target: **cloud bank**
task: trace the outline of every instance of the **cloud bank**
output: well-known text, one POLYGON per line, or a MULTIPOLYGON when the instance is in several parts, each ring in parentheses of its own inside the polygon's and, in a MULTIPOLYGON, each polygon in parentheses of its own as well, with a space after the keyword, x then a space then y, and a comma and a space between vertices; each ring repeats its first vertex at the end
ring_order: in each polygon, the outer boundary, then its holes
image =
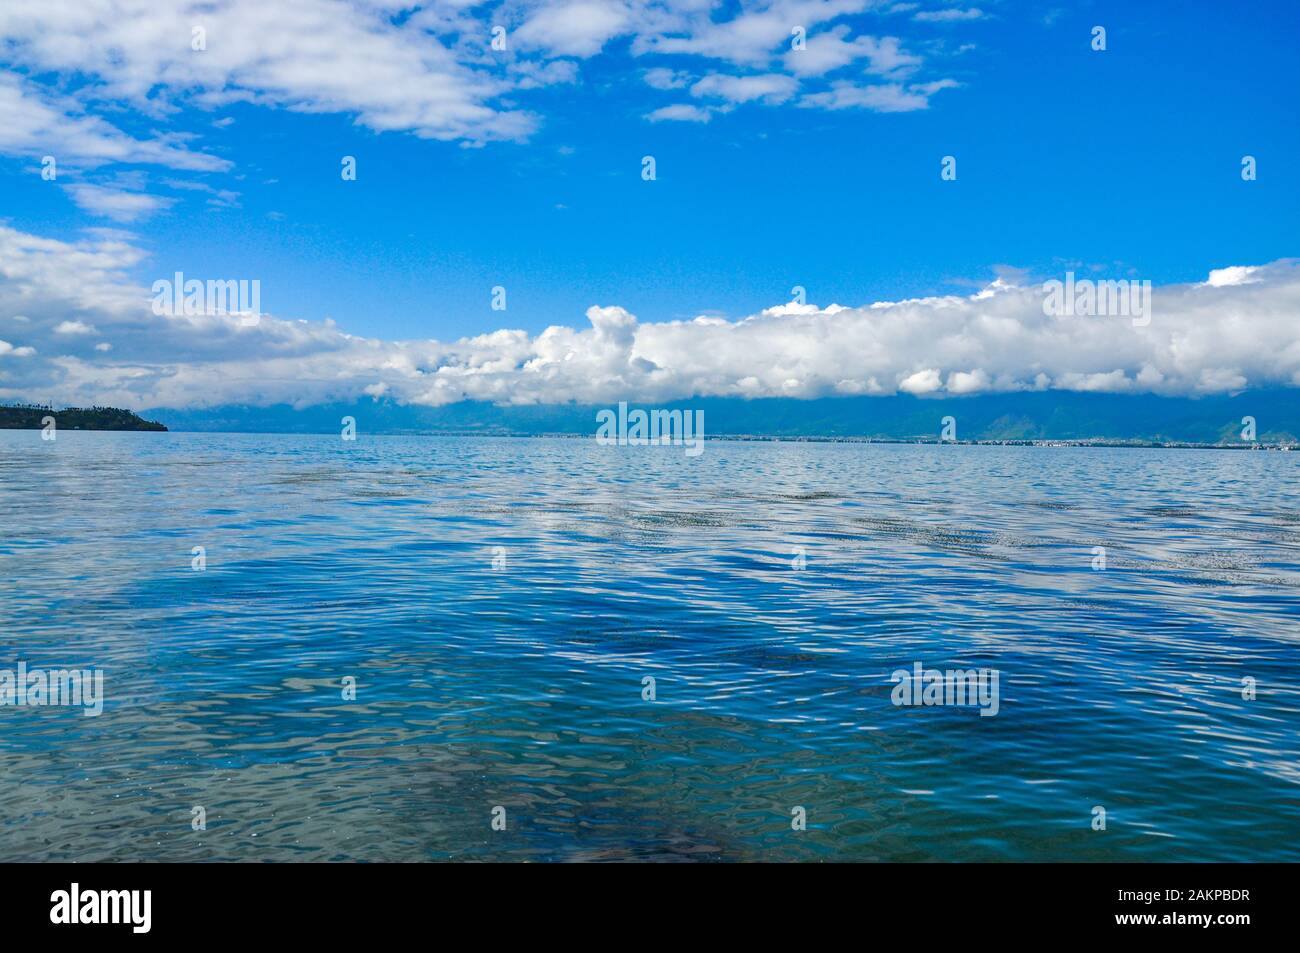
POLYGON ((1149 325, 1136 328, 1129 317, 1047 316, 1041 283, 1000 278, 977 293, 868 303, 856 307, 786 303, 736 321, 706 316, 684 321, 642 322, 619 305, 591 306, 581 326, 557 324, 538 334, 509 329, 455 341, 421 340, 389 341, 352 335, 332 322, 212 313, 157 315, 151 305, 152 291, 126 278, 146 257, 122 232, 95 229, 79 242, 61 242, 0 226, 0 398, 145 408, 288 403, 301 406, 368 395, 431 407, 470 399, 512 404, 670 400, 698 396, 948 395, 1054 389, 1113 393, 1210 394, 1273 386, 1300 386, 1300 261, 1223 267, 1200 282, 1154 288, 1149 325))

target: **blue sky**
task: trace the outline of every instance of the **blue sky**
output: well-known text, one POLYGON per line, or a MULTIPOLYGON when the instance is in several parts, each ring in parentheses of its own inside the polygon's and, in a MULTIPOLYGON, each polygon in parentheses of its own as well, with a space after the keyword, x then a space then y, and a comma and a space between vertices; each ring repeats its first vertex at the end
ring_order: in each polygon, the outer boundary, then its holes
POLYGON ((1203 281, 1212 268, 1269 263, 1295 254, 1300 146, 1294 53, 1300 14, 1292 3, 912 4, 786 0, 753 4, 575 2, 433 6, 356 2, 358 33, 350 37, 331 0, 313 0, 334 23, 328 36, 240 3, 210 31, 208 51, 160 55, 158 47, 183 46, 203 7, 178 1, 162 35, 146 4, 105 0, 97 26, 49 3, 20 0, 1 19, 0 67, 18 92, 0 136, 0 222, 18 232, 73 244, 110 233, 139 252, 121 271, 139 286, 168 275, 260 279, 262 310, 282 320, 331 318, 351 334, 388 340, 455 339, 513 327, 535 335, 551 324, 582 326, 591 305, 623 307, 644 324, 714 315, 736 320, 787 300, 797 284, 820 306, 975 292, 1001 271, 1039 281, 1067 270, 1164 284, 1203 281), (423 15, 440 21, 421 36, 447 57, 424 72, 367 74, 360 35, 414 29, 423 15), (808 56, 832 43, 866 42, 836 70, 805 69, 790 51, 785 21, 807 22, 808 56), (29 107, 109 124, 112 135, 87 126, 59 139, 23 113, 29 107), (133 143, 124 162, 86 158, 96 137, 133 143), (275 71, 249 64, 284 42, 308 51, 275 71), (836 90, 880 92, 863 107, 830 108, 836 90), (492 23, 509 25, 507 53, 481 49, 492 23), (445 70, 461 72, 445 118, 436 91, 445 70), (61 157, 59 180, 42 180, 39 161, 48 152, 61 157), (767 14, 782 26, 753 38, 743 24, 767 14), (687 110, 701 122, 647 118, 665 106, 687 110), (757 78, 775 91, 748 102, 741 82, 757 78), (1241 157, 1257 157, 1258 181, 1242 182, 1241 157), (490 288, 506 287, 508 311, 490 310, 490 288), (341 156, 357 157, 357 181, 340 179, 341 156), (942 156, 957 158, 957 181, 940 180, 942 156), (655 156, 657 181, 641 180, 641 156, 655 156), (1107 28, 1105 52, 1090 49, 1092 26, 1107 28), (91 52, 49 39, 56 29, 91 52))

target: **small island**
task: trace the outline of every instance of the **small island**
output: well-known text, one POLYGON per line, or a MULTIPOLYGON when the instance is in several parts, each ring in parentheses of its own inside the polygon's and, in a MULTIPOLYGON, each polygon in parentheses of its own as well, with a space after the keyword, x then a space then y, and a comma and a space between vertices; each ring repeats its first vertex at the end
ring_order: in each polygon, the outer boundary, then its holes
POLYGON ((116 431, 142 431, 165 432, 169 428, 158 422, 145 420, 131 411, 110 407, 68 408, 57 410, 49 406, 31 405, 0 406, 0 429, 43 429, 45 417, 53 417, 59 430, 116 431))

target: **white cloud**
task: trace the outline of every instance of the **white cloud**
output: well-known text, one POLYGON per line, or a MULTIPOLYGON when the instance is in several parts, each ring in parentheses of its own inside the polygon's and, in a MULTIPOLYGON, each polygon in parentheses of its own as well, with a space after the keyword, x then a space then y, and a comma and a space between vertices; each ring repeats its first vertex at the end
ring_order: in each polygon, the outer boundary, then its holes
POLYGON ((601 51, 605 43, 622 33, 632 20, 632 13, 624 4, 602 0, 574 0, 569 2, 537 7, 515 34, 517 41, 525 46, 544 49, 553 54, 589 57, 601 51))
POLYGON ((61 335, 82 335, 96 333, 96 329, 92 326, 78 320, 64 320, 54 327, 54 333, 61 335))
POLYGON ((519 61, 509 65, 508 74, 515 88, 521 90, 535 89, 549 86, 571 84, 577 81, 579 73, 577 61, 569 59, 557 59, 544 63, 529 61, 519 61))
POLYGON ((858 85, 848 80, 833 82, 829 91, 805 95, 799 101, 800 106, 830 110, 853 109, 865 109, 878 112, 904 112, 928 109, 930 97, 937 91, 958 85, 952 80, 944 80, 922 85, 905 86, 897 83, 858 85))
POLYGON ((437 405, 468 399, 513 403, 657 401, 701 395, 756 397, 913 393, 930 395, 1049 389, 1183 395, 1300 384, 1300 263, 1291 260, 1253 267, 1247 284, 1198 282, 1154 288, 1149 326, 1134 327, 1130 318, 1046 316, 1042 286, 1014 283, 1005 276, 974 294, 873 302, 857 306, 779 305, 741 320, 701 319, 644 324, 618 306, 592 307, 584 327, 553 326, 538 334, 508 328, 457 341, 391 341, 353 336, 330 322, 280 319, 267 314, 253 327, 230 315, 155 316, 148 291, 125 276, 142 263, 142 252, 116 233, 100 231, 80 242, 61 242, 0 226, 0 316, 22 314, 29 321, 5 323, 10 348, 0 369, 0 398, 49 398, 73 404, 104 403, 134 407, 323 402, 380 393, 400 402, 437 405))
POLYGON ((157 211, 171 206, 175 200, 143 193, 91 184, 74 184, 65 188, 79 207, 95 215, 106 217, 121 223, 130 223, 147 217, 157 211))
POLYGON ((968 373, 955 371, 949 375, 946 386, 948 392, 955 395, 981 392, 991 389, 991 381, 987 373, 980 368, 968 373))
POLYGON ((1257 269, 1253 267, 1243 266, 1237 266, 1213 270, 1209 273, 1207 284, 1213 287, 1224 287, 1248 283, 1253 280, 1251 276, 1257 269))
POLYGON ((9 342, 0 339, 0 356, 27 357, 35 354, 35 349, 29 346, 15 347, 9 342))
POLYGON ((634 40, 633 50, 640 53, 651 52, 698 55, 746 66, 758 66, 768 63, 777 53, 789 48, 793 28, 800 25, 810 34, 819 26, 845 16, 861 13, 873 6, 873 0, 769 0, 741 8, 734 17, 714 19, 715 7, 707 2, 686 2, 675 5, 663 15, 644 17, 645 25, 634 40))
MULTIPOLYGON (((862 19, 887 13, 875 0, 760 0, 729 8, 708 0, 505 0, 496 6, 453 0, 421 7, 399 0, 227 0, 218 4, 203 0, 33 0, 0 4, 0 29, 7 72, 0 71, 0 153, 38 157, 49 154, 76 167, 118 162, 149 163, 187 171, 225 171, 232 166, 196 136, 153 131, 186 109, 214 111, 238 102, 302 112, 345 114, 367 129, 477 145, 496 140, 526 140, 543 119, 513 98, 520 92, 579 81, 581 62, 622 43, 645 64, 644 79, 653 89, 681 89, 706 73, 701 95, 776 106, 796 98, 800 79, 812 84, 799 104, 835 109, 892 98, 882 111, 921 108, 922 87, 825 90, 823 77, 850 67, 891 82, 913 81, 925 63, 896 37, 878 37, 862 32, 862 19), (508 25, 508 49, 490 50, 491 28, 508 25), (790 47, 794 27, 807 31, 807 48, 797 54, 790 47), (702 66, 689 72, 680 69, 680 57, 695 57, 702 66), (193 29, 203 29, 206 49, 192 49, 193 29)), ((194 126, 217 144, 234 119, 225 115, 194 126)), ((927 17, 971 17, 971 11, 932 11, 927 17)))
POLYGON ((399 22, 393 19, 405 4, 327 0, 296 0, 292 3, 239 0, 216 4, 195 0, 99 0, 95 3, 43 0, 39 3, 0 3, 0 35, 6 39, 6 59, 34 73, 74 73, 97 80, 79 91, 81 102, 125 101, 145 115, 164 115, 186 102, 210 109, 240 100, 297 111, 353 113, 360 124, 377 131, 405 130, 425 138, 481 141, 525 138, 536 125, 536 118, 525 112, 493 105, 512 85, 495 71, 498 63, 482 56, 488 25, 475 21, 462 6, 419 12, 399 22), (476 46, 453 47, 445 37, 462 29, 476 46), (205 30, 206 49, 192 50, 192 29, 205 30))
MULTIPOLYGON (((147 140, 134 139, 100 117, 83 114, 82 107, 70 98, 55 96, 16 75, 0 72, 0 153, 36 157, 52 155, 61 166, 97 166, 112 162, 156 164, 182 170, 219 171, 231 167, 225 159, 190 151, 178 138, 157 137, 147 140)), ((0 37, 6 34, 0 25, 0 37)))
POLYGON ((938 390, 943 386, 938 369, 928 368, 906 376, 896 387, 902 392, 920 395, 932 393, 938 390))
POLYGON ((867 71, 873 75, 899 77, 913 71, 922 64, 921 58, 903 51, 900 40, 895 37, 877 38, 865 35, 848 41, 849 26, 839 25, 826 32, 808 37, 804 49, 787 51, 783 58, 785 66, 790 72, 800 76, 820 76, 834 71, 864 58, 868 60, 867 71))
POLYGON ((913 18, 918 21, 923 22, 950 23, 955 22, 976 20, 985 18, 986 14, 980 8, 949 8, 939 10, 917 12, 913 18))
POLYGON ((686 72, 659 67, 646 70, 643 77, 647 85, 660 90, 669 90, 683 88, 690 84, 691 80, 690 74, 686 72))
POLYGON ((646 118, 652 122, 667 121, 682 121, 704 123, 710 121, 712 115, 710 111, 690 104, 674 104, 657 109, 647 114, 646 118))
POLYGON ((738 76, 711 74, 702 78, 691 87, 691 94, 698 98, 719 98, 732 103, 744 103, 757 100, 772 103, 784 102, 794 95, 798 87, 798 81, 788 76, 777 74, 738 76))

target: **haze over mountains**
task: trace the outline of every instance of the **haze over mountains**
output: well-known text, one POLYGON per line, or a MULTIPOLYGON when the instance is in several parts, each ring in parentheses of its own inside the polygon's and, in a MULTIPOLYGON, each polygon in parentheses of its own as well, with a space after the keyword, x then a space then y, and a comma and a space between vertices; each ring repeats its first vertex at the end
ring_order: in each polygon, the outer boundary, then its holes
MULTIPOLYGON (((1300 433, 1300 389, 1287 389, 1195 398, 1080 393, 1063 391, 976 395, 958 398, 923 398, 907 395, 811 399, 775 398, 766 399, 706 398, 635 406, 704 410, 706 435, 906 439, 938 437, 943 416, 954 416, 959 440, 1097 440, 1216 443, 1242 442, 1243 417, 1254 417, 1259 443, 1295 443, 1300 433)), ((467 401, 434 408, 366 399, 357 402, 324 404, 298 409, 285 404, 260 407, 230 405, 204 409, 150 408, 143 416, 162 421, 172 430, 252 432, 337 433, 343 416, 355 417, 359 433, 447 432, 593 435, 597 411, 607 405, 565 404, 506 406, 467 401)))

